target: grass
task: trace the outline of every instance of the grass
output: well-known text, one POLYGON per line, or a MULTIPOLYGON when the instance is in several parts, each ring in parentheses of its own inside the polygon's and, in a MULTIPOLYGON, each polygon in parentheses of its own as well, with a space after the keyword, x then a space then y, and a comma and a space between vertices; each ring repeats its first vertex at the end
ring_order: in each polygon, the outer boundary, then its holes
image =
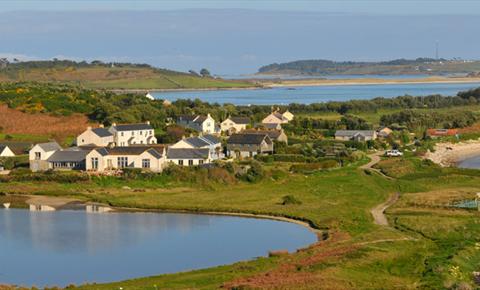
POLYGON ((448 207, 453 201, 473 198, 475 192, 480 191, 480 173, 474 170, 442 169, 413 157, 383 160, 378 167, 397 179, 389 180, 377 174, 367 173, 353 166, 305 175, 288 173, 286 177, 265 180, 255 184, 241 183, 234 185, 208 184, 201 187, 186 183, 178 184, 169 179, 160 178, 154 181, 130 181, 107 178, 102 180, 97 179, 79 184, 64 184, 44 182, 0 183, 0 192, 71 196, 87 200, 97 200, 117 206, 177 210, 242 212, 289 217, 310 222, 313 226, 329 233, 329 239, 297 253, 279 257, 265 258, 202 270, 143 278, 101 285, 82 285, 79 289, 155 289, 155 285, 160 289, 216 289, 222 286, 227 289, 257 288, 296 289, 454 289, 468 285, 473 286, 471 272, 479 270, 480 258, 480 246, 476 243, 480 232, 479 213, 475 211, 461 210, 448 207), (374 225, 369 210, 396 191, 402 192, 399 201, 387 212, 390 222, 396 229, 374 225), (299 202, 283 205, 283 198, 291 194, 299 202), (125 184, 132 189, 124 189, 125 184))

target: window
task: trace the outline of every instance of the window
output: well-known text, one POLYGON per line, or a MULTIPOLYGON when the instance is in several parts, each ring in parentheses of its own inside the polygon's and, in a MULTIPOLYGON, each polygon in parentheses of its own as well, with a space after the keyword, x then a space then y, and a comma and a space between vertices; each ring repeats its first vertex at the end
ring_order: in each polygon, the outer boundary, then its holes
POLYGON ((128 157, 118 157, 117 160, 117 164, 118 168, 123 168, 128 167, 128 157))
POLYGON ((204 160, 199 160, 199 165, 200 165, 204 164, 204 160))
POLYGON ((150 130, 150 135, 153 135, 153 130, 150 130))
POLYGON ((143 135, 143 131, 140 131, 139 134, 142 135, 143 135))
POLYGON ((124 136, 124 132, 122 132, 119 134, 123 137, 124 136))
POLYGON ((132 137, 133 136, 135 135, 133 130, 131 133, 132 137))
POLYGON ((178 160, 178 165, 183 166, 183 160, 178 160))
POLYGON ((92 157, 91 160, 91 165, 92 169, 97 170, 98 168, 98 157, 92 157))
POLYGON ((188 165, 191 166, 193 165, 193 160, 188 160, 188 165))
POLYGON ((35 152, 35 160, 41 160, 41 152, 35 152))
POLYGON ((150 159, 142 159, 142 168, 150 168, 150 159))

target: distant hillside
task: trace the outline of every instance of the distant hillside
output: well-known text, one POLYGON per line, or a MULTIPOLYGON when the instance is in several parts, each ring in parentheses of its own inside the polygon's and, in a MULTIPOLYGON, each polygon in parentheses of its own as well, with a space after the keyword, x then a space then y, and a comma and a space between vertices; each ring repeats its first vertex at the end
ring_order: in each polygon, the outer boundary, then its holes
POLYGON ((34 81, 41 82, 60 82, 80 84, 90 88, 121 89, 178 89, 211 88, 225 88, 246 87, 253 86, 253 84, 245 81, 233 81, 213 78, 208 76, 203 77, 195 72, 189 73, 183 73, 165 69, 158 69, 146 64, 114 63, 105 63, 98 61, 90 62, 77 62, 66 60, 40 61, 17 62, 9 63, 4 60, 0 60, 0 82, 34 81))
POLYGON ((413 74, 426 74, 469 73, 480 71, 480 61, 474 61, 452 60, 441 59, 437 60, 428 58, 418 58, 414 60, 401 59, 389 61, 377 62, 356 62, 350 61, 342 62, 338 62, 327 60, 302 60, 284 63, 276 63, 261 67, 257 74, 282 75, 340 75, 390 75, 413 74))

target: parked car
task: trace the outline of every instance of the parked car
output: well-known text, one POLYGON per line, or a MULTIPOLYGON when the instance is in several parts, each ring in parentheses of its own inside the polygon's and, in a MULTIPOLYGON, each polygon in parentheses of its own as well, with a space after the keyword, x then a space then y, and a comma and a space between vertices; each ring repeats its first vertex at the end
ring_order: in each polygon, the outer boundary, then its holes
POLYGON ((386 156, 389 157, 398 157, 403 156, 403 152, 402 152, 398 150, 387 150, 385 153, 386 156))

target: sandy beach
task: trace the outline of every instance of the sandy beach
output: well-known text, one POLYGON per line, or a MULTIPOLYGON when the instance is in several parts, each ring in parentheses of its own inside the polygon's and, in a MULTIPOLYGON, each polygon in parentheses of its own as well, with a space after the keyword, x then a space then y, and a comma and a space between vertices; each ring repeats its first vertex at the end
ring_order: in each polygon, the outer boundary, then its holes
POLYGON ((435 146, 435 152, 428 152, 425 156, 426 159, 429 159, 438 164, 445 167, 452 166, 456 165, 458 162, 470 157, 480 155, 480 140, 471 140, 467 141, 458 143, 440 143, 435 146))

